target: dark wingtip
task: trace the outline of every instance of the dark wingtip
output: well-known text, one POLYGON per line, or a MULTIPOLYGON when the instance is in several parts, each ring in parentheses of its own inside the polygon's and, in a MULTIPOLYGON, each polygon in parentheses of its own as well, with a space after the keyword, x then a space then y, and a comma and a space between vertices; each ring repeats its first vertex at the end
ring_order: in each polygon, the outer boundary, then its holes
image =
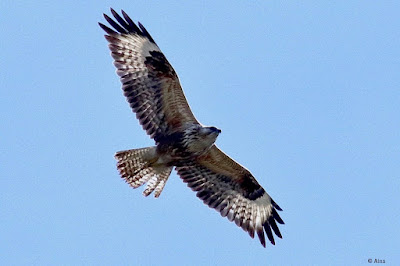
POLYGON ((107 15, 103 13, 104 17, 113 28, 119 32, 122 33, 126 34, 128 32, 117 23, 107 15))
POLYGON ((103 24, 99 22, 98 25, 99 23, 99 25, 106 33, 111 35, 116 34, 116 32, 103 24))
POLYGON ((275 220, 280 224, 285 224, 284 222, 275 209, 272 209, 272 215, 275 220))
POLYGON ((264 248, 266 247, 266 243, 265 239, 264 230, 262 227, 261 230, 257 230, 257 234, 259 238, 260 242, 264 248))
POLYGON ((133 32, 140 33, 141 33, 140 29, 137 26, 124 10, 121 10, 121 12, 126 21, 130 27, 130 28, 133 32))
POLYGON ((281 211, 283 211, 281 207, 272 199, 271 200, 272 205, 278 210, 281 211))
POLYGON ((144 26, 139 22, 138 23, 139 27, 142 31, 145 36, 152 42, 155 43, 155 41, 154 40, 144 26))
POLYGON ((110 7, 111 14, 115 17, 118 17, 119 16, 117 12, 112 8, 110 7))
POLYGON ((155 44, 156 44, 154 40, 149 33, 145 28, 139 21, 137 26, 127 14, 124 10, 121 10, 122 16, 117 13, 111 6, 110 8, 111 13, 115 19, 115 21, 107 15, 103 14, 104 17, 107 21, 115 30, 109 28, 102 24, 100 26, 109 34, 119 34, 117 33, 123 34, 134 33, 147 38, 147 39, 155 44))
POLYGON ((121 12, 126 19, 128 16, 129 20, 130 18, 126 12, 125 11, 121 9, 121 12))
POLYGON ((128 23, 113 9, 111 9, 111 12, 114 17, 119 23, 122 27, 123 28, 128 32, 132 32, 132 29, 128 23))
POLYGON ((269 220, 269 224, 274 232, 276 236, 277 235, 280 238, 282 238, 282 236, 278 227, 273 217, 272 216, 269 220))
POLYGON ((272 231, 269 224, 267 223, 265 224, 263 225, 265 226, 263 226, 268 238, 273 246, 274 244, 275 246, 275 241, 273 236, 272 231))

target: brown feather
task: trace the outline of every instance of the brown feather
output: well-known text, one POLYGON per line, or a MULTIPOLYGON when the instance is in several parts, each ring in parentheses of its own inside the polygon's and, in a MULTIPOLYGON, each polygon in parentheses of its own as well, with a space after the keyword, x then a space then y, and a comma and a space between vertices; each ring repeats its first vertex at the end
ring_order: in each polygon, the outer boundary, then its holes
POLYGON ((186 123, 199 124, 191 111, 183 92, 178 78, 174 70, 147 31, 141 24, 138 28, 129 17, 123 11, 123 17, 111 10, 115 20, 105 15, 106 19, 114 29, 114 31, 102 24, 100 25, 106 32, 105 38, 109 43, 109 47, 117 70, 117 74, 120 76, 123 90, 132 109, 137 115, 140 123, 149 135, 156 140, 161 137, 181 130, 186 123))
POLYGON ((195 159, 195 161, 184 166, 177 166, 178 173, 185 183, 193 190, 197 192, 196 196, 203 200, 204 203, 220 212, 221 216, 226 217, 247 232, 253 238, 256 232, 262 245, 265 247, 265 234, 273 245, 275 242, 272 231, 279 237, 282 237, 276 223, 283 223, 277 212, 280 208, 258 183, 248 170, 236 162, 213 145, 207 153, 195 159))

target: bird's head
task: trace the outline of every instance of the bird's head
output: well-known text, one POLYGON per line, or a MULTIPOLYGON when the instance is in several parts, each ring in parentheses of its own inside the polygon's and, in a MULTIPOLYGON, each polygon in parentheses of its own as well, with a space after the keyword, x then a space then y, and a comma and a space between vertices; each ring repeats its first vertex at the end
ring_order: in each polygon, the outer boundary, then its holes
POLYGON ((217 134, 218 135, 222 132, 221 129, 219 129, 215 127, 211 126, 213 127, 209 127, 210 131, 212 131, 212 132, 217 134))
POLYGON ((221 132, 221 130, 214 127, 210 127, 199 125, 195 125, 186 129, 184 135, 184 142, 187 147, 193 152, 204 152, 210 148, 214 143, 221 132))
POLYGON ((216 139, 221 132, 221 130, 215 127, 211 126, 212 127, 202 127, 199 132, 200 136, 202 136, 203 139, 207 139, 211 142, 215 142, 216 139))

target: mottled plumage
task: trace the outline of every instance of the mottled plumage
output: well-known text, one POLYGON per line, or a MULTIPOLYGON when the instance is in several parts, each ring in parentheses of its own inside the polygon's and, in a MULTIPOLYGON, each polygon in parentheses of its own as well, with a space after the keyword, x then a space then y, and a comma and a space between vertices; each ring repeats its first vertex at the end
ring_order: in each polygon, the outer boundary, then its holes
POLYGON ((160 195, 174 166, 179 175, 204 203, 220 212, 222 216, 234 222, 252 237, 257 234, 261 243, 265 248, 265 233, 272 244, 276 244, 272 232, 281 238, 277 223, 284 224, 277 212, 280 208, 265 191, 248 170, 233 160, 216 147, 214 143, 221 131, 214 127, 207 127, 200 124, 193 115, 186 100, 176 73, 146 29, 140 24, 136 25, 123 10, 121 16, 112 9, 110 10, 116 21, 104 14, 105 18, 114 29, 108 27, 99 22, 100 27, 108 34, 104 36, 108 42, 117 72, 120 77, 123 91, 133 111, 144 129, 155 141, 156 146, 117 152, 115 156, 118 162, 117 167, 121 175, 133 188, 147 184, 143 193, 146 197, 154 191, 155 198, 160 195))

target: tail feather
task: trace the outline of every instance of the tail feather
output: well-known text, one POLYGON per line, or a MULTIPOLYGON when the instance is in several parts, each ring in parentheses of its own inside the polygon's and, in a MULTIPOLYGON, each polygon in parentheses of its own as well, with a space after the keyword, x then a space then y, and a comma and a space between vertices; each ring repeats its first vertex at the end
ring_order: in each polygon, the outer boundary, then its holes
POLYGON ((116 153, 115 157, 117 160, 117 167, 122 178, 124 178, 128 184, 134 188, 138 188, 147 182, 147 186, 143 193, 144 196, 148 196, 154 191, 155 197, 159 197, 173 168, 164 164, 157 163, 159 157, 156 150, 156 146, 144 148, 122 151, 116 153))
POLYGON ((146 196, 150 195, 154 190, 154 196, 157 197, 160 195, 172 170, 172 167, 168 168, 164 167, 163 169, 157 169, 158 174, 153 176, 149 181, 147 184, 146 188, 143 193, 146 196))

